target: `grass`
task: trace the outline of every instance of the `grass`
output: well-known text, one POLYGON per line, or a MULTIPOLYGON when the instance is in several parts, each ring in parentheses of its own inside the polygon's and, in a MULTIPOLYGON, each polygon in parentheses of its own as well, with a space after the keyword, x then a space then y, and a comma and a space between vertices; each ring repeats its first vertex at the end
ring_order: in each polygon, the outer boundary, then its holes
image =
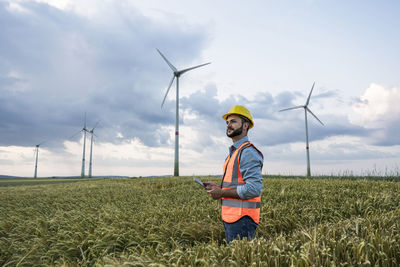
POLYGON ((97 178, 84 179, 80 178, 29 178, 15 178, 11 179, 0 179, 0 187, 11 186, 32 185, 52 184, 65 183, 77 182, 88 181, 92 181, 97 178))
MULTIPOLYGON (((0 187, 0 266, 30 266, 34 265, 55 266, 92 266, 96 265, 125 266, 221 266, 326 266, 336 265, 346 266, 363 265, 396 266, 400 264, 400 183, 393 181, 379 181, 336 179, 294 179, 265 177, 262 199, 262 213, 256 240, 249 242, 244 240, 226 244, 224 240, 224 232, 220 217, 219 203, 210 199, 201 188, 193 182, 192 177, 173 178, 99 179, 78 182, 24 185, 0 187)), ((213 181, 219 181, 218 177, 209 179, 213 181)))

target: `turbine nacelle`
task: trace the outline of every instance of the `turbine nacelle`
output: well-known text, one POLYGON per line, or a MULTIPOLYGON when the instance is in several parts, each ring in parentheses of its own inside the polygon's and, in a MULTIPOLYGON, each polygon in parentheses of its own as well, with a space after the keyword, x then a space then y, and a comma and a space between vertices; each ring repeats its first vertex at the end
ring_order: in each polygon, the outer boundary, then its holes
POLYGON ((40 143, 36 145, 35 144, 36 148, 37 148, 41 147, 39 146, 45 143, 47 141, 44 141, 40 143))
POLYGON ((280 112, 290 110, 301 108, 304 108, 305 110, 305 112, 309 112, 315 119, 323 125, 324 125, 320 119, 311 111, 308 107, 310 101, 311 95, 313 91, 315 83, 316 82, 314 82, 311 89, 306 102, 305 105, 302 105, 293 107, 280 110, 278 111, 280 112))
POLYGON ((93 128, 88 132, 92 134, 94 133, 94 130, 98 125, 100 121, 101 120, 97 121, 97 122, 93 128))
MULTIPOLYGON (((182 74, 188 71, 201 67, 212 63, 210 62, 202 64, 192 67, 181 70, 179 70, 162 54, 160 50, 156 49, 161 56, 164 60, 169 66, 173 72, 173 76, 170 82, 165 95, 162 102, 161 107, 163 107, 164 103, 169 92, 175 77, 178 79, 182 74)), ((178 88, 177 89, 178 91, 178 88)))

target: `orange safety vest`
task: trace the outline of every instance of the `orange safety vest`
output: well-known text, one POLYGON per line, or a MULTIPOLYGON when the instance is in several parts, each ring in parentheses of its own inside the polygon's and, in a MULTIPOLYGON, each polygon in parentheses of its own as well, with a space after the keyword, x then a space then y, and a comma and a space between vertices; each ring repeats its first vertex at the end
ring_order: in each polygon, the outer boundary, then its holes
MULTIPOLYGON (((260 214, 260 210, 261 196, 249 199, 239 199, 222 197, 222 209, 221 213, 223 222, 231 223, 235 222, 244 216, 249 216, 253 219, 255 223, 259 224, 260 214)), ((245 184, 239 169, 240 163, 241 154, 243 150, 249 147, 253 147, 263 157, 262 153, 257 149, 254 145, 247 141, 234 151, 231 156, 228 156, 225 161, 223 169, 224 173, 221 186, 223 190, 230 188, 236 188, 241 185, 245 184)))

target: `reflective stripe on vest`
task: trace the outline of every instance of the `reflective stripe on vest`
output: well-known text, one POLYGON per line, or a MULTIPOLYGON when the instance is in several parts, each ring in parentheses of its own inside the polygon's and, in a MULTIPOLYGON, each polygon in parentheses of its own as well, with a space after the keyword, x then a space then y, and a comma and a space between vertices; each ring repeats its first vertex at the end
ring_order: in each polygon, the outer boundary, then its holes
MULTIPOLYGON (((255 223, 259 224, 260 212, 260 208, 261 196, 250 199, 246 199, 222 198, 221 202, 222 206, 221 213, 223 221, 230 223, 234 222, 238 220, 244 216, 249 216, 253 219, 255 223)), ((236 188, 241 185, 245 184, 239 169, 240 163, 240 159, 242 151, 247 148, 251 146, 255 148, 258 151, 250 142, 245 142, 237 149, 231 154, 233 155, 227 157, 224 164, 224 174, 221 186, 223 190, 224 189, 232 188, 236 188)), ((261 152, 258 153, 262 156, 261 152)))
POLYGON ((234 200, 222 199, 222 204, 223 206, 234 207, 246 208, 251 209, 255 209, 260 208, 260 202, 251 202, 234 200))

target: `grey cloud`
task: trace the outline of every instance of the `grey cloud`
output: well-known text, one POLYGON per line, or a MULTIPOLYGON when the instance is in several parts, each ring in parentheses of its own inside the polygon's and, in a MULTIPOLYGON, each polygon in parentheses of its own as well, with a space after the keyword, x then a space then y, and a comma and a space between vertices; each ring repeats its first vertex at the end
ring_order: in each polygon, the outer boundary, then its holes
MULTIPOLYGON (((249 132, 251 139, 256 143, 262 146, 271 146, 296 142, 305 142, 305 134, 304 113, 303 109, 293 110, 291 114, 278 112, 278 110, 288 106, 294 106, 293 100, 297 97, 295 93, 287 92, 281 93, 274 97, 268 92, 258 93, 253 101, 242 96, 230 96, 226 100, 220 101, 216 98, 216 88, 210 87, 203 92, 197 92, 187 97, 182 99, 182 108, 195 112, 199 116, 199 120, 204 120, 207 126, 201 129, 204 131, 204 138, 210 139, 210 136, 220 137, 224 132, 225 128, 220 116, 225 113, 234 105, 240 104, 248 107, 252 114, 255 122, 256 127, 249 132), (209 129, 219 129, 217 132, 209 129)), ((309 141, 323 140, 328 137, 342 135, 367 137, 374 132, 352 124, 348 121, 347 117, 331 115, 327 118, 319 116, 320 119, 325 122, 325 126, 320 125, 313 117, 309 116, 309 141)), ((200 127, 192 122, 191 127, 200 127)))
POLYGON ((112 10, 120 16, 109 16, 104 14, 105 21, 98 23, 52 7, 48 5, 32 2, 19 3, 30 12, 10 11, 6 2, 0 2, 0 70, 2 74, 0 78, 0 145, 14 145, 31 146, 45 140, 47 146, 60 146, 61 142, 83 127, 83 117, 86 110, 88 127, 92 127, 97 121, 102 120, 98 129, 99 140, 118 143, 136 137, 149 147, 168 143, 166 135, 159 130, 161 126, 173 124, 174 116, 174 104, 167 101, 162 111, 160 107, 165 88, 171 76, 171 72, 156 51, 157 46, 177 64, 188 65, 199 55, 207 37, 202 28, 192 27, 188 32, 184 25, 163 25, 152 22, 134 10, 112 10), (114 137, 119 131, 124 136, 123 140, 114 137))
POLYGON ((372 134, 369 137, 369 143, 374 145, 381 146, 389 146, 400 145, 400 119, 396 119, 398 120, 390 120, 385 124, 384 128, 376 129, 374 129, 372 134))
POLYGON ((188 97, 182 97, 181 101, 183 109, 186 109, 192 111, 199 116, 207 118, 209 120, 217 120, 223 108, 220 102, 216 97, 217 89, 215 85, 208 85, 204 91, 198 91, 194 93, 188 97))
POLYGON ((320 93, 314 94, 312 96, 313 99, 332 98, 339 98, 339 94, 337 90, 324 90, 320 93))
MULTIPOLYGON (((290 117, 282 114, 280 120, 263 120, 261 124, 255 133, 254 139, 260 143, 269 146, 273 145, 290 143, 295 142, 305 142, 305 131, 304 112, 302 108, 298 110, 293 110, 292 113, 300 113, 298 114, 294 114, 290 117)), ((352 136, 367 136, 371 132, 364 128, 350 124, 346 117, 335 116, 331 116, 326 120, 320 116, 318 117, 326 124, 323 126, 312 117, 308 115, 309 141, 313 141, 322 140, 328 137, 345 135, 352 136)))
MULTIPOLYGON (((286 91, 281 93, 280 93, 277 95, 275 100, 280 107, 279 109, 286 108, 284 107, 289 107, 293 105, 293 100, 299 95, 291 92, 286 91)), ((302 94, 301 96, 303 96, 302 94)))
MULTIPOLYGON (((254 101, 253 110, 255 110, 256 118, 261 120, 255 133, 254 140, 260 142, 261 144, 270 146, 295 142, 305 142, 305 134, 304 109, 291 110, 283 112, 279 112, 279 110, 304 104, 301 100, 305 102, 308 95, 298 92, 283 92, 273 98, 272 96, 264 97, 258 94, 254 101)), ((321 140, 328 137, 342 135, 357 136, 366 137, 374 132, 370 130, 351 124, 346 116, 341 116, 331 115, 327 118, 321 115, 313 109, 315 115, 325 123, 323 127, 312 115, 308 114, 309 141, 321 140)), ((325 91, 312 97, 313 98, 327 98, 341 100, 336 90, 326 90, 325 91)))

